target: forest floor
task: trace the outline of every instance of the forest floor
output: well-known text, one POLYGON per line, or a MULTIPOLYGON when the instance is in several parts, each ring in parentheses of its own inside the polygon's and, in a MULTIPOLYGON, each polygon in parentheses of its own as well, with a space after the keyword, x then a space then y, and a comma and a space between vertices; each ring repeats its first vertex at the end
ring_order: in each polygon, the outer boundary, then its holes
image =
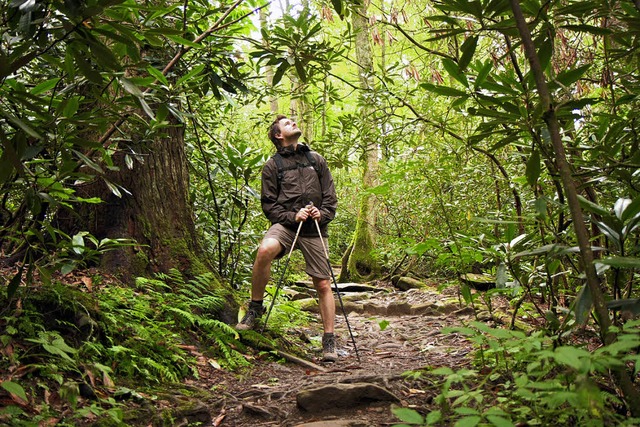
MULTIPOLYGON (((240 374, 217 369, 203 359, 199 367, 199 379, 189 381, 187 385, 210 393, 198 394, 202 400, 183 417, 186 425, 200 419, 204 425, 225 426, 343 426, 391 426, 400 422, 391 411, 395 407, 411 407, 423 415, 436 408, 434 398, 441 392, 438 386, 418 375, 402 375, 409 372, 429 368, 448 367, 454 370, 471 365, 472 344, 458 333, 442 333, 442 328, 460 325, 475 318, 473 310, 459 303, 456 285, 439 291, 436 286, 399 292, 389 283, 376 283, 379 291, 342 296, 360 359, 356 355, 343 313, 337 303, 336 322, 339 360, 334 363, 321 363, 320 350, 310 351, 304 358, 313 364, 307 365, 279 360, 256 353, 251 368, 240 374), (361 387, 342 395, 332 395, 338 389, 330 387, 313 399, 328 402, 326 406, 316 402, 316 408, 304 409, 298 403, 299 396, 310 390, 337 385, 348 387, 361 387), (382 389, 384 397, 378 396, 382 389)), ((320 321, 307 327, 290 333, 317 339, 322 333, 320 321)), ((507 311, 507 299, 493 302, 493 310, 507 311)))

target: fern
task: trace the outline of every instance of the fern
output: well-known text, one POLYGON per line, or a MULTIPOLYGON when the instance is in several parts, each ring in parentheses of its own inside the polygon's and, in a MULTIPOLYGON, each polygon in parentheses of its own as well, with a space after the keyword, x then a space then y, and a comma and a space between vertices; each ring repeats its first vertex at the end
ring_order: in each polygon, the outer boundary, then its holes
POLYGON ((194 313, 189 312, 177 307, 167 307, 166 306, 165 311, 175 314, 178 319, 186 320, 190 325, 195 325, 197 321, 197 317, 192 314, 194 313))

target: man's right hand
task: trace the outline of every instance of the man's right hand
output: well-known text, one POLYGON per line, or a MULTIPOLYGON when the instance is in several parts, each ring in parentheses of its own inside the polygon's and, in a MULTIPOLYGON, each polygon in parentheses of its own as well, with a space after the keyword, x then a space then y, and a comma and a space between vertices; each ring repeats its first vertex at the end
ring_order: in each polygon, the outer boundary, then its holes
POLYGON ((296 213, 296 217, 295 218, 296 222, 301 222, 305 221, 310 217, 312 217, 313 213, 314 205, 311 203, 306 206, 302 208, 296 213))

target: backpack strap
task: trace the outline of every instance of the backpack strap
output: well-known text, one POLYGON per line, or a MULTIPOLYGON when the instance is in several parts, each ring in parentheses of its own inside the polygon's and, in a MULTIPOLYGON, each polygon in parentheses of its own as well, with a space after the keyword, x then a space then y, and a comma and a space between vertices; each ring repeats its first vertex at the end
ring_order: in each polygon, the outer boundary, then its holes
POLYGON ((310 151, 304 151, 305 156, 308 162, 308 165, 304 165, 298 164, 287 167, 284 166, 282 155, 279 153, 275 153, 272 157, 276 163, 277 169, 277 194, 280 194, 281 187, 281 183, 283 179, 285 171, 297 169, 301 167, 305 167, 309 165, 313 167, 317 174, 321 186, 322 182, 320 169, 314 157, 312 156, 310 151))
POLYGON ((321 173, 319 167, 316 162, 315 158, 312 156, 311 151, 304 151, 304 153, 310 165, 312 165, 317 174, 320 181, 321 183, 321 173))

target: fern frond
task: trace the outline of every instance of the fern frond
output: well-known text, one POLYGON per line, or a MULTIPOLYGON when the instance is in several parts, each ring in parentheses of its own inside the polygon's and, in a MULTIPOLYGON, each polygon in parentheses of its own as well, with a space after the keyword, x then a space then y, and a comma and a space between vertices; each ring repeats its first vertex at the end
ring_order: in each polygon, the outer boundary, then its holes
POLYGON ((194 325, 196 324, 196 317, 191 313, 179 308, 175 307, 165 307, 165 311, 175 314, 178 319, 186 320, 189 324, 194 325))

